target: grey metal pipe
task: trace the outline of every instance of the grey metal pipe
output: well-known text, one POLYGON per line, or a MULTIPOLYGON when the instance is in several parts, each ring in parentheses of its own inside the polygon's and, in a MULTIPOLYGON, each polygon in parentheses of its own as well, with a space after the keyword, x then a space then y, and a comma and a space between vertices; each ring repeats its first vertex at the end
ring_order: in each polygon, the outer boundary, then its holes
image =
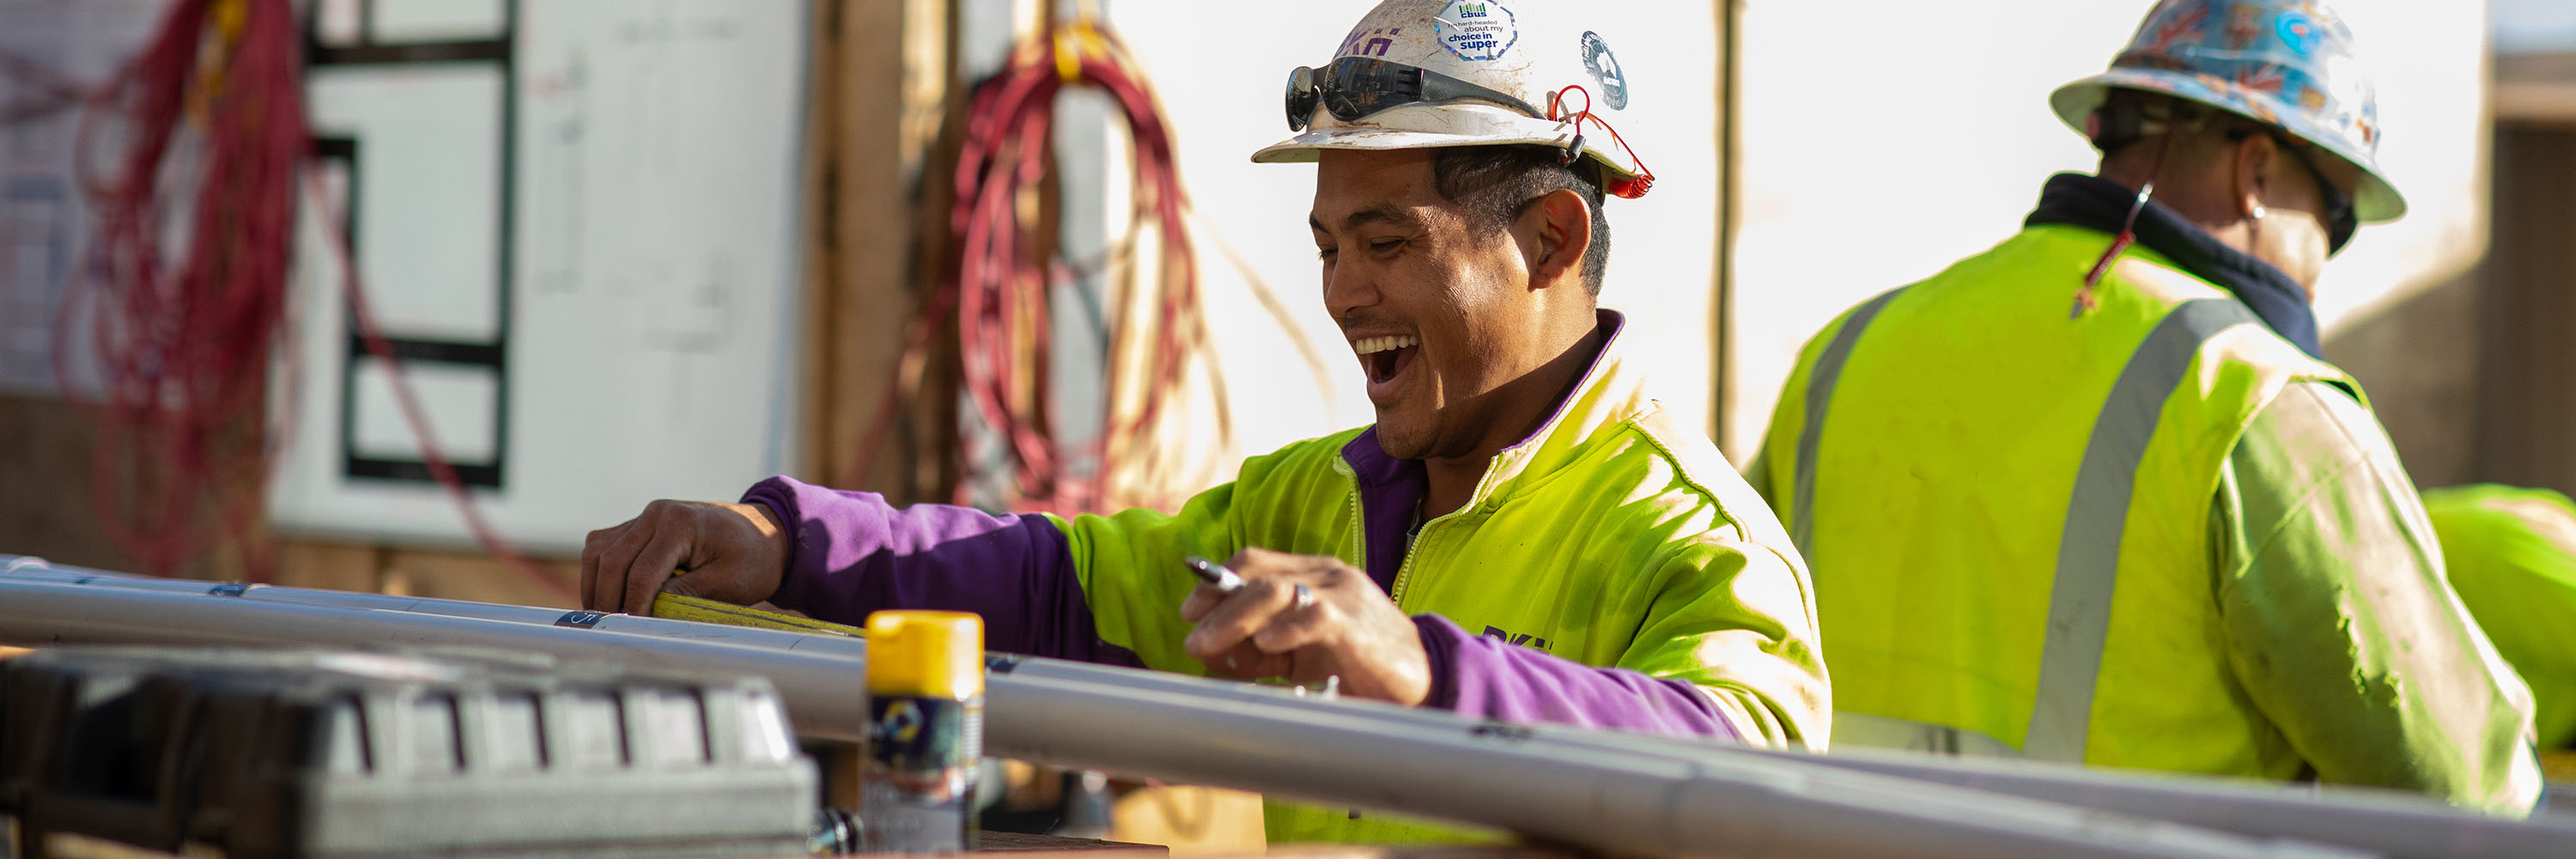
MULTIPOLYGON (((1451 717, 1437 732, 1404 708, 1354 700, 1318 707, 1087 683, 1014 670, 988 682, 987 747, 1006 756, 1216 785, 1498 827, 1592 849, 1655 855, 1791 855, 1982 856, 2004 854, 2120 857, 2366 855, 2297 841, 2249 838, 2182 825, 1826 767, 1794 760, 1695 761, 1642 752, 1569 745, 1451 717)), ((856 659, 587 628, 240 599, 138 588, 110 588, 0 576, 0 640, 34 644, 83 643, 480 647, 772 677, 801 732, 852 739, 863 731, 866 718, 856 659)))
MULTIPOLYGON (((2287 838, 2360 846, 2391 856, 2418 859, 2576 855, 2576 818, 2551 813, 2527 819, 2490 816, 2454 808, 2418 794, 2383 789, 2276 785, 2242 779, 2106 770, 2070 765, 1996 758, 1946 757, 1869 749, 1839 750, 1829 755, 1753 748, 1737 744, 1540 725, 1520 729, 1550 742, 1723 765, 1750 757, 1790 760, 2046 801, 2056 804, 2171 821, 2256 837, 2287 838)), ((1178 689, 1196 685, 1195 696, 1222 700, 1279 699, 1264 688, 1211 688, 1184 676, 1135 672, 1077 663, 1031 659, 1018 670, 1075 680, 1144 689, 1178 689)), ((1389 719, 1408 718, 1430 730, 1451 715, 1434 711, 1404 710, 1389 719)), ((1326 705, 1303 698, 1277 702, 1287 708, 1319 708, 1326 705)))
POLYGON ((561 658, 671 667, 727 675, 761 674, 773 678, 800 733, 858 742, 865 736, 864 694, 859 677, 863 662, 841 655, 793 652, 712 640, 655 636, 477 618, 206 596, 203 592, 34 581, 0 573, 0 642, 38 646, 61 644, 147 644, 181 646, 309 646, 412 649, 479 648, 510 652, 544 652, 561 658))
MULTIPOLYGON (((1789 760, 2046 801, 2065 806, 2171 821, 2254 837, 2297 839, 2362 847, 2394 857, 2449 859, 2456 857, 2555 857, 2576 855, 2576 819, 2554 814, 2527 819, 2488 816, 2454 808, 2422 796, 2390 790, 2273 785, 2241 779, 2102 770, 2070 765, 1991 758, 1958 758, 1862 749, 1823 755, 1753 748, 1738 744, 1540 725, 1517 728, 1533 737, 1572 746, 1670 758, 1724 767, 1749 757, 1789 760)), ((1065 679, 1147 690, 1189 691, 1197 698, 1225 701, 1261 700, 1283 708, 1321 710, 1330 705, 1310 699, 1281 699, 1273 689, 1245 684, 1214 686, 1187 676, 1138 672, 1057 660, 1028 659, 1016 670, 1065 679)), ((1454 715, 1407 708, 1385 718, 1409 721, 1418 730, 1438 730, 1454 715)))
POLYGON ((250 600, 353 609, 397 611, 538 625, 585 625, 599 629, 652 636, 726 643, 808 653, 824 653, 863 658, 866 646, 863 639, 628 615, 414 596, 137 576, 53 565, 18 565, 0 565, 0 579, 59 583, 193 595, 215 595, 250 600))
MULTIPOLYGON (((2543 812, 2527 819, 2489 816, 2450 807, 2422 795, 2366 788, 2273 786, 2232 779, 2139 773, 2113 773, 2070 766, 1991 758, 1942 758, 1878 750, 1856 750, 1823 756, 1798 756, 1829 766, 2178 821, 2226 831, 2362 845, 2402 859, 2478 856, 2544 857, 2576 855, 2576 816, 2543 812)), ((1752 749, 1726 749, 1719 753, 1773 756, 1785 753, 1752 749)))
POLYGON ((1548 839, 1619 853, 1770 856, 2194 855, 2198 854, 2351 855, 2355 851, 2283 840, 2248 839, 2193 827, 1968 790, 1927 791, 1907 780, 1842 772, 1785 759, 1715 763, 1627 751, 1561 745, 1521 731, 1458 721, 1444 731, 1387 730, 1377 717, 1388 706, 1356 701, 1327 709, 1267 706, 1033 678, 1024 685, 990 685, 989 735, 1041 736, 1044 742, 1012 753, 1041 762, 1145 772, 1198 783, 1234 786, 1334 805, 1354 805, 1504 827, 1548 839))
MULTIPOLYGON (((2245 780, 2104 771, 2064 765, 1990 758, 1948 758, 1872 750, 1840 751, 1827 757, 1676 738, 1533 726, 1514 730, 1560 743, 1665 757, 1734 762, 1749 756, 1777 757, 2029 798, 2100 811, 2156 818, 2251 836, 2361 845, 2398 857, 2557 855, 2576 843, 2576 821, 2560 815, 2523 821, 2468 813, 2412 794, 2354 788, 2322 793, 2311 787, 2258 785, 2245 780)), ((560 610, 440 599, 267 586, 231 586, 14 562, 0 565, 0 582, 13 578, 192 594, 220 591, 248 599, 311 605, 403 611, 552 626, 566 613, 560 610)), ((1284 695, 1279 688, 1033 657, 1006 657, 996 665, 999 673, 1322 713, 1335 712, 1332 702, 1284 695)), ((596 622, 596 629, 863 658, 864 640, 609 614, 596 622)), ((1390 707, 1376 718, 1429 734, 1452 731, 1459 721, 1453 713, 1390 707)))

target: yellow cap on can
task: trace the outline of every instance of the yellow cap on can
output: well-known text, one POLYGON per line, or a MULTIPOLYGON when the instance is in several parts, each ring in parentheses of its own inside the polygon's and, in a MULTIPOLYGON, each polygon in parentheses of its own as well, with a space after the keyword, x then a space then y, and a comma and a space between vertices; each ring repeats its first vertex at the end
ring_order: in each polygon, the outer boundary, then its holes
POLYGON ((962 699, 981 695, 983 690, 982 625, 980 616, 972 613, 917 610, 887 610, 871 613, 866 620, 868 647, 865 674, 866 690, 872 694, 962 699))

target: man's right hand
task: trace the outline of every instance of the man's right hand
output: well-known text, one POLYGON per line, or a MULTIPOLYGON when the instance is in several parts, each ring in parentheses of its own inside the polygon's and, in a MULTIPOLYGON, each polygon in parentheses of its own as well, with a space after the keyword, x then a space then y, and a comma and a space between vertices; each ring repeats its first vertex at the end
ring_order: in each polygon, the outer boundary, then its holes
POLYGON ((653 596, 661 591, 747 605, 768 599, 780 587, 791 539, 766 506, 715 502, 657 500, 648 505, 636 519, 588 534, 582 557, 581 591, 584 609, 649 615, 653 596), (675 570, 688 573, 674 580, 675 570))

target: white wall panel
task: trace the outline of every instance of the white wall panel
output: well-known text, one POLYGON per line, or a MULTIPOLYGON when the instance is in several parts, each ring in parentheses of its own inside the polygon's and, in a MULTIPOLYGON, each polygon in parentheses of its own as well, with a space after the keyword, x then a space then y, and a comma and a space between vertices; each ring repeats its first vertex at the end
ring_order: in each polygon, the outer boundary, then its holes
MULTIPOLYGON (((653 497, 733 498, 749 483, 782 470, 791 444, 798 187, 808 12, 803 0, 553 0, 452 4, 374 1, 370 28, 339 27, 310 73, 316 131, 355 153, 360 266, 386 333, 491 365, 416 358, 405 363, 446 453, 495 478, 473 494, 505 536, 533 551, 571 552, 588 530, 620 522, 653 497), (510 10, 502 63, 489 45, 419 62, 401 58, 403 45, 489 38, 489 8, 510 10)), ((291 443, 270 497, 272 521, 288 534, 461 545, 468 536, 446 493, 422 479, 363 473, 352 462, 415 458, 418 445, 374 359, 352 354, 340 281, 317 214, 307 211, 297 282, 300 323, 279 373, 278 421, 291 443)))

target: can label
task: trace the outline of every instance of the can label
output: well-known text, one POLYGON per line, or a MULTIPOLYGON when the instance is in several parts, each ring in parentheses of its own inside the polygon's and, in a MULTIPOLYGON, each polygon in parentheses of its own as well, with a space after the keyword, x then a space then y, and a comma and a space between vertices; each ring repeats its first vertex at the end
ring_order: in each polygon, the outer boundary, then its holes
POLYGON ((905 696, 872 696, 868 703, 870 718, 860 797, 861 838, 869 852, 925 852, 970 850, 977 825, 975 805, 981 749, 982 697, 962 700, 905 696))

